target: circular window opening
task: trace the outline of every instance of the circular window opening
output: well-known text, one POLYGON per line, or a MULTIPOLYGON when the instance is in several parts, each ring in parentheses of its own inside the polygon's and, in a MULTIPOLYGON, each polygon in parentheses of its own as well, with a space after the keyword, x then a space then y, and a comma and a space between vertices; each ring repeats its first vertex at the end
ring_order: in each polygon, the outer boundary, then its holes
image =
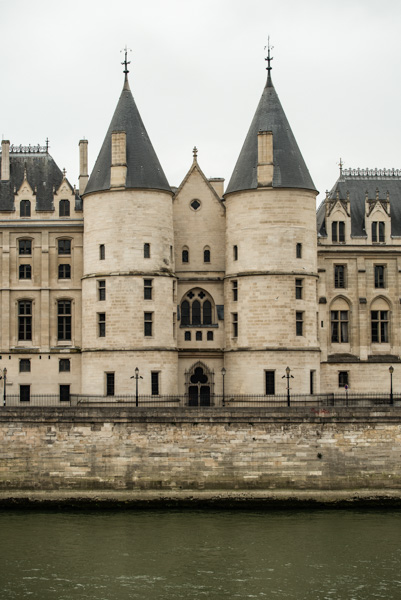
POLYGON ((190 204, 191 208, 196 211, 197 210, 198 210, 201 205, 200 201, 196 199, 194 200, 192 200, 190 204))

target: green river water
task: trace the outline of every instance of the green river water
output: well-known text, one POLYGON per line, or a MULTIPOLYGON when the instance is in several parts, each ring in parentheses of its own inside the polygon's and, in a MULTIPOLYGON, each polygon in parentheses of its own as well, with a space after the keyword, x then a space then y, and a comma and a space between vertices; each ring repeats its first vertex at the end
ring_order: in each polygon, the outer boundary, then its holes
POLYGON ((401 599, 401 511, 225 511, 101 511, 43 512, 2 510, 0 516, 0 600, 19 600, 111 600, 248 599, 345 600, 401 599))

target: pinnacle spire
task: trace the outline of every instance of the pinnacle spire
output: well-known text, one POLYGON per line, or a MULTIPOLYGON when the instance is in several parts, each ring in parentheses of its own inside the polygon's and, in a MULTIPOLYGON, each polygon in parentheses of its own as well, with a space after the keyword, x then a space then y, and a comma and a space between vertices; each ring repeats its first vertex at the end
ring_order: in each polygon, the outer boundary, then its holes
POLYGON ((129 74, 128 65, 132 62, 127 60, 128 52, 128 51, 132 52, 132 50, 127 48, 126 44, 124 49, 119 52, 125 52, 125 57, 123 62, 121 63, 125 68, 123 72, 125 74, 124 85, 124 89, 131 89, 129 88, 128 77, 128 72, 129 74))
POLYGON ((266 69, 268 73, 267 81, 266 85, 268 86, 272 84, 271 76, 271 72, 272 68, 271 63, 274 57, 271 56, 271 52, 274 48, 274 46, 270 46, 270 36, 268 36, 268 44, 264 49, 268 48, 268 54, 266 58, 264 59, 267 61, 268 65, 266 69))

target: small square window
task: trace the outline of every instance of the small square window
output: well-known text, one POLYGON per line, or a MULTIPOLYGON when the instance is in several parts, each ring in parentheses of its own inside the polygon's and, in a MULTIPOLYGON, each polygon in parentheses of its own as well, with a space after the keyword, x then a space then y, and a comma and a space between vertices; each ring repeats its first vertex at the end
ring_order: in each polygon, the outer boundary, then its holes
POLYGON ((191 341, 191 332, 189 331, 185 331, 184 336, 185 341, 191 341))
POLYGON ((58 254, 61 255, 70 255, 71 253, 71 240, 69 239, 62 239, 58 240, 58 254))
POLYGON ((200 331, 196 331, 196 341, 202 341, 202 332, 200 331))
POLYGON ((338 383, 339 387, 342 387, 349 386, 349 382, 348 371, 340 371, 338 375, 338 383))
POLYGON ((213 341, 214 337, 214 335, 213 331, 208 331, 207 334, 207 340, 209 341, 213 341))
POLYGON ((20 359, 19 364, 19 371, 20 373, 25 372, 30 372, 31 370, 31 363, 30 359, 20 359))
POLYGON ((71 277, 71 265, 69 264, 60 264, 58 268, 58 279, 70 279, 71 277))
POLYGON ((25 279, 26 280, 31 279, 32 268, 31 265, 27 264, 21 264, 19 267, 19 279, 23 280, 25 279))
POLYGON ((32 253, 32 240, 19 240, 19 245, 18 243, 19 249, 19 255, 31 255, 32 253))
POLYGON ((59 360, 59 372, 70 372, 70 359, 65 359, 65 358, 59 360))

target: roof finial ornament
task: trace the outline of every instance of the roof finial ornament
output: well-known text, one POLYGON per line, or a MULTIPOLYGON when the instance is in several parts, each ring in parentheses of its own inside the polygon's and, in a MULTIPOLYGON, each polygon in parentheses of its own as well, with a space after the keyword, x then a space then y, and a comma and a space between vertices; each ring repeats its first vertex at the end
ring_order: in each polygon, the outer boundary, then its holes
POLYGON ((46 141, 46 146, 45 144, 46 149, 46 153, 48 153, 49 147, 49 140, 47 136, 46 141))
POLYGON ((197 158, 198 150, 196 146, 194 146, 193 150, 193 154, 194 162, 197 162, 197 158))
POLYGON ((343 164, 342 159, 340 156, 339 166, 340 170, 340 179, 342 176, 343 164))
POLYGON ((63 171, 63 177, 65 180, 66 176, 66 170, 64 167, 62 173, 63 171))
POLYGON ((132 52, 132 50, 128 48, 127 49, 127 45, 125 45, 125 48, 119 52, 124 52, 125 54, 125 58, 123 62, 121 64, 125 66, 124 72, 125 76, 125 80, 127 81, 127 77, 129 72, 128 67, 129 64, 131 64, 131 61, 127 61, 127 59, 128 51, 132 52))
POLYGON ((264 47, 265 50, 267 46, 268 51, 268 55, 265 59, 268 63, 268 67, 267 65, 266 69, 268 72, 268 80, 271 77, 270 72, 272 70, 271 63, 272 59, 273 61, 273 57, 271 57, 270 53, 274 48, 274 46, 270 46, 270 36, 268 36, 268 45, 264 47))

